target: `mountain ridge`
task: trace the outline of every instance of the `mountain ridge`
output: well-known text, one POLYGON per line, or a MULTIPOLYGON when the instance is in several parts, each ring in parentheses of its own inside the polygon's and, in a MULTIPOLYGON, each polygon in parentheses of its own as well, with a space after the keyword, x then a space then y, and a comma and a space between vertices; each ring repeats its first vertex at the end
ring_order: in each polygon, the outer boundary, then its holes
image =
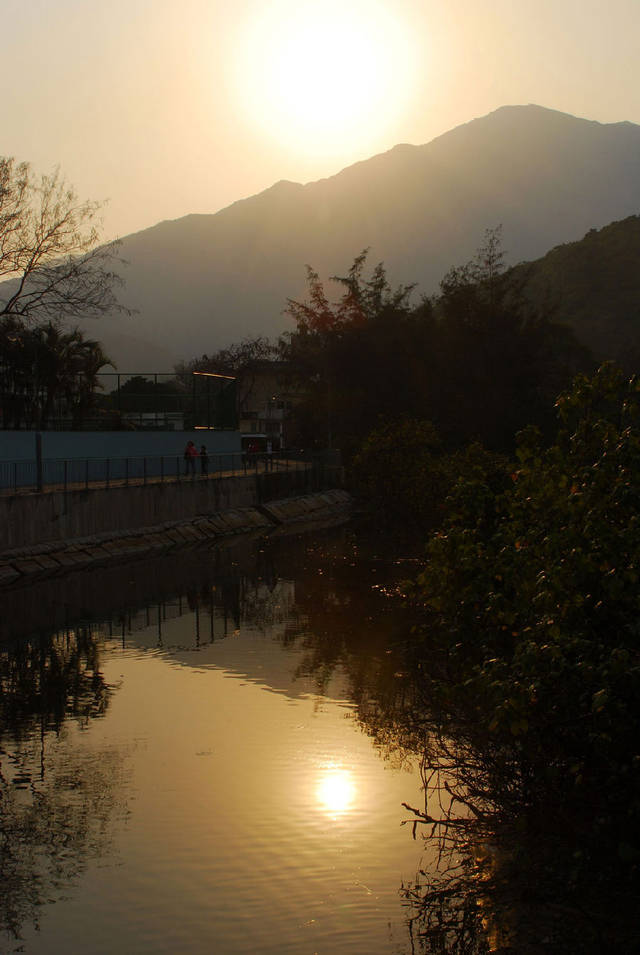
POLYGON ((531 104, 506 106, 461 125, 422 145, 402 144, 351 165, 326 178, 302 184, 283 179, 259 193, 236 201, 213 214, 196 213, 160 223, 123 238, 122 256, 130 261, 124 300, 139 312, 134 319, 111 318, 102 322, 105 334, 122 330, 162 346, 179 358, 187 358, 257 334, 273 337, 289 327, 283 313, 287 299, 305 295, 305 267, 308 263, 323 276, 345 273, 362 248, 372 248, 372 261, 384 261, 392 284, 417 283, 420 292, 431 295, 448 269, 472 257, 486 230, 501 223, 510 264, 538 258, 555 246, 581 238, 587 231, 640 212, 640 126, 628 122, 605 124, 531 104))
POLYGON ((332 175, 303 183, 295 180, 283 179, 277 181, 259 192, 237 199, 213 213, 203 213, 193 212, 171 219, 162 220, 143 229, 124 237, 123 241, 146 233, 160 227, 196 219, 211 219, 229 211, 244 203, 249 203, 290 187, 301 190, 332 182, 357 170, 371 166, 378 160, 397 154, 401 151, 417 151, 429 149, 442 141, 450 142, 458 134, 462 135, 465 131, 482 123, 490 117, 498 117, 502 114, 531 110, 549 117, 554 115, 579 124, 585 124, 603 129, 622 127, 638 130, 640 126, 627 121, 621 121, 614 123, 605 123, 576 116, 557 110, 530 103, 525 105, 504 105, 482 116, 472 119, 438 135, 424 144, 398 143, 386 150, 350 164, 332 175))

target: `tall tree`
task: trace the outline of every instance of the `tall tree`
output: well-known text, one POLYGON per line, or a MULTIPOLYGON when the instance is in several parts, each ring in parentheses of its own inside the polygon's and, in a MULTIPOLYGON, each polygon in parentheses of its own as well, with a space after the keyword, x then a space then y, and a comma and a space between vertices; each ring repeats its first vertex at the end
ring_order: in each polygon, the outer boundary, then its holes
MULTIPOLYGON (((365 274, 368 250, 364 250, 356 258, 346 276, 335 276, 330 279, 341 288, 341 295, 332 303, 318 274, 307 266, 308 296, 304 301, 288 300, 286 312, 295 319, 296 329, 283 339, 283 352, 298 380, 304 382, 308 397, 296 409, 305 439, 320 444, 337 443, 345 450, 350 450, 374 423, 379 415, 401 410, 411 414, 414 380, 409 373, 416 340, 425 327, 409 304, 413 286, 391 287, 383 263, 376 264, 369 275, 365 274)), ((419 313, 423 319, 429 310, 427 306, 419 313)))

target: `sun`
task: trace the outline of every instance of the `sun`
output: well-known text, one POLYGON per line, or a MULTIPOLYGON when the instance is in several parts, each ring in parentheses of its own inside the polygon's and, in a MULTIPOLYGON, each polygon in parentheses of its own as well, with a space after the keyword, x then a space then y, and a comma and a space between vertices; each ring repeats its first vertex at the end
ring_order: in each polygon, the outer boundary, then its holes
POLYGON ((245 115, 281 142, 285 142, 303 152, 335 152, 337 148, 365 142, 388 125, 403 111, 411 89, 411 45, 408 32, 388 8, 359 0, 315 2, 276 0, 246 25, 236 61, 236 83, 245 115))
POLYGON ((335 768, 326 770, 318 780, 316 790, 319 806, 332 817, 342 815, 351 809, 355 800, 355 786, 352 774, 346 770, 335 768))

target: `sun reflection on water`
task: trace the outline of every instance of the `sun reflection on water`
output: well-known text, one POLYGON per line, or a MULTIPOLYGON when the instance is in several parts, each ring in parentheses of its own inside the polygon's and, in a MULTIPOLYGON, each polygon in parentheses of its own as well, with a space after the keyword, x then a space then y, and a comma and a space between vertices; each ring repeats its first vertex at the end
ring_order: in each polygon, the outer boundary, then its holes
POLYGON ((353 774, 347 770, 331 767, 324 771, 318 781, 316 789, 316 794, 320 808, 332 817, 336 817, 352 810, 354 806, 356 790, 353 774))

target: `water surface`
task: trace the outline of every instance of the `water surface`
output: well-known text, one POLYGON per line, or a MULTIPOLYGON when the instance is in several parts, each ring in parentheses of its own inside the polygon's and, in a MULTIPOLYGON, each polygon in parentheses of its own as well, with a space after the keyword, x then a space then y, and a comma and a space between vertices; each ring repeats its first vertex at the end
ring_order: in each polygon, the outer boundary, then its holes
POLYGON ((398 623, 373 585, 386 574, 383 565, 357 567, 343 530, 276 541, 258 540, 222 550, 184 551, 158 561, 75 575, 6 595, 0 659, 3 694, 0 764, 3 893, 1 950, 40 953, 246 953, 401 953, 410 949, 399 890, 425 862, 421 843, 412 841, 402 802, 420 805, 420 778, 411 754, 391 745, 383 724, 383 695, 403 676, 392 671, 398 623))

